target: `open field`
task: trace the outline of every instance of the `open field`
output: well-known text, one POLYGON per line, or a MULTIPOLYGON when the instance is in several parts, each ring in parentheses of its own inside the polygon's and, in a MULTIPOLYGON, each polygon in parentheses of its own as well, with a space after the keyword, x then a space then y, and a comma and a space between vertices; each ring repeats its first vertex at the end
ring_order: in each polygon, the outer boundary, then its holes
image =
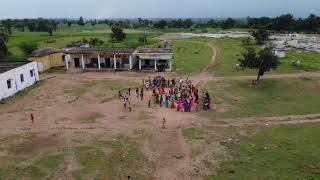
MULTIPOLYGON (((320 161, 318 156, 320 147, 319 143, 320 101, 320 75, 316 73, 294 73, 302 71, 319 71, 318 54, 291 51, 287 53, 288 57, 281 60, 282 64, 278 70, 267 73, 258 86, 252 87, 249 82, 255 78, 256 70, 236 70, 235 65, 243 48, 240 39, 223 38, 219 39, 203 38, 170 40, 174 53, 174 73, 110 72, 73 74, 52 70, 41 75, 41 79, 52 77, 37 84, 0 103, 0 179, 125 179, 129 175, 134 179, 144 180, 155 179, 197 180, 206 179, 319 179, 320 161), (158 76, 177 79, 189 77, 201 90, 208 90, 213 102, 213 110, 188 113, 165 108, 153 103, 148 109, 148 100, 152 99, 152 91, 146 91, 143 101, 135 97, 135 88, 141 88, 142 78, 158 76), (133 112, 123 108, 123 100, 118 98, 118 91, 125 93, 130 86, 131 90, 130 100, 133 112), (291 59, 302 61, 302 67, 291 66, 291 59), (166 118, 166 129, 162 129, 162 118, 166 118), (33 112, 36 121, 31 123, 30 116, 33 112), (280 74, 273 77, 267 74, 280 74)), ((24 41, 37 42, 42 47, 63 47, 72 41, 80 40, 84 37, 97 37, 105 41, 104 47, 138 47, 138 37, 142 35, 143 30, 127 30, 127 38, 124 42, 112 44, 110 40, 108 26, 102 25, 80 27, 74 24, 71 28, 61 27, 52 38, 56 41, 52 43, 45 42, 50 38, 47 33, 15 32, 9 43, 10 51, 19 56, 17 45, 24 41)), ((166 30, 148 31, 148 46, 157 47, 161 41, 155 38, 166 30)))
MULTIPOLYGON (((283 177, 266 172, 274 161, 280 169, 288 167, 290 172, 294 170, 296 163, 312 158, 302 147, 319 148, 318 144, 301 145, 301 143, 315 141, 311 134, 317 134, 318 130, 309 125, 286 125, 284 128, 275 124, 284 124, 319 121, 320 115, 315 115, 319 112, 319 79, 315 78, 264 79, 261 87, 249 87, 246 81, 222 80, 213 81, 203 86, 209 89, 215 103, 214 111, 194 113, 181 113, 152 104, 151 108, 147 108, 147 102, 151 97, 151 91, 147 92, 143 102, 134 96, 129 97, 132 103, 132 113, 123 108, 122 101, 117 99, 117 92, 128 88, 141 87, 141 79, 156 74, 124 73, 95 73, 69 74, 50 72, 41 77, 57 76, 45 81, 20 95, 9 99, 0 104, 0 155, 2 159, 0 163, 0 179, 15 179, 19 178, 30 179, 106 179, 124 179, 128 174, 137 179, 196 179, 242 177, 255 178, 253 171, 247 174, 241 173, 261 162, 269 162, 270 166, 263 166, 257 170, 259 175, 269 177, 283 177), (292 153, 288 154, 281 159, 273 160, 271 155, 287 148, 292 149, 292 153), (279 117, 258 119, 254 116, 276 116, 312 113, 316 114, 286 118, 279 117), (237 164, 244 159, 238 159, 237 153, 252 163, 244 167, 237 164), (299 158, 287 163, 282 163, 286 157, 293 158, 295 154, 299 154, 299 158), (167 120, 167 129, 161 130, 161 120, 164 116, 167 120), (273 151, 263 157, 261 153, 269 153, 261 150, 264 146, 273 151), (35 114, 35 124, 31 123, 29 119, 31 113, 35 114), (304 137, 304 141, 296 140, 297 135, 304 137), (253 142, 258 148, 250 149, 253 142), (263 138, 276 138, 270 142, 263 138), (272 130, 265 126, 269 123, 272 130), (269 136, 259 135, 260 132, 269 136), (231 108, 227 113, 226 108, 231 108), (244 117, 239 119, 234 117, 244 117)), ((318 159, 302 166, 306 168, 300 177, 318 177, 313 169, 317 167, 318 159)), ((163 75, 167 77, 178 76, 174 73, 163 75)))
POLYGON ((200 43, 191 41, 181 40, 176 40, 171 42, 171 45, 173 49, 174 55, 174 61, 173 65, 176 71, 183 74, 189 75, 201 72, 205 66, 209 63, 213 53, 211 49, 205 44, 200 43))
POLYGON ((320 82, 319 78, 307 78, 302 77, 302 78, 271 79, 264 79, 259 87, 252 87, 248 81, 237 81, 233 80, 227 81, 214 81, 210 82, 202 88, 205 90, 209 90, 210 94, 213 94, 214 111, 203 112, 200 114, 213 119, 222 117, 226 118, 258 116, 262 117, 265 116, 280 116, 298 114, 307 114, 318 113, 320 108, 320 96, 319 92, 320 86, 320 82))
MULTIPOLYGON (((217 63, 214 67, 210 69, 211 73, 217 76, 228 76, 251 75, 255 75, 257 70, 243 69, 236 68, 236 66, 239 62, 238 60, 241 56, 241 52, 243 52, 244 48, 242 44, 241 39, 231 38, 191 38, 189 39, 178 40, 181 42, 195 41, 209 43, 213 45, 218 51, 217 63)), ((280 58, 281 64, 276 70, 272 70, 265 74, 277 74, 292 73, 301 72, 301 70, 306 71, 314 71, 318 72, 320 67, 319 62, 320 64, 320 56, 318 53, 314 53, 301 51, 289 51, 286 58, 280 58), (292 63, 293 60, 297 60, 301 61, 301 66, 299 67, 294 66, 292 63)), ((180 59, 178 58, 176 63, 179 63, 180 59)), ((254 45, 258 51, 259 47, 254 45)))
POLYGON ((264 129, 258 132, 252 133, 245 137, 239 138, 237 142, 233 139, 228 143, 227 147, 231 153, 233 159, 222 163, 217 176, 214 176, 210 179, 259 179, 263 176, 263 179, 320 179, 320 159, 318 155, 320 153, 319 149, 320 145, 319 140, 319 123, 308 123, 300 125, 282 125, 264 129))

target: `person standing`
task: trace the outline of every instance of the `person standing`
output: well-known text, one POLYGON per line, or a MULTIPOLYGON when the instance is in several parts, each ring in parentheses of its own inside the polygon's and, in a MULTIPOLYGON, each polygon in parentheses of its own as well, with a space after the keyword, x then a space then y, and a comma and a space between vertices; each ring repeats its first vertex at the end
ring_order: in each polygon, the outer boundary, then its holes
POLYGON ((32 125, 34 122, 34 116, 32 112, 31 115, 30 114, 32 125))
POLYGON ((162 129, 166 129, 165 125, 166 121, 165 117, 164 119, 163 117, 162 124, 162 129))
POLYGON ((131 95, 131 88, 128 88, 128 93, 130 97, 131 95))

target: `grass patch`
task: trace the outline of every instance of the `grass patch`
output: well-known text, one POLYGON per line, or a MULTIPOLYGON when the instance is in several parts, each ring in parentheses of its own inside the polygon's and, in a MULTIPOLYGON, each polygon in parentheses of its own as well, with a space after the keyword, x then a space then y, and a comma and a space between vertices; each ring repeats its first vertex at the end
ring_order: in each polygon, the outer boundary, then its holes
POLYGON ((86 179, 85 177, 92 179, 125 179, 129 175, 135 179, 150 179, 152 170, 151 169, 151 164, 138 147, 139 143, 138 143, 137 139, 130 139, 126 137, 121 137, 115 140, 108 140, 98 141, 93 144, 86 146, 81 146, 76 148, 75 153, 76 157, 81 165, 81 169, 74 172, 74 177, 77 179, 86 179), (113 149, 110 154, 106 154, 104 151, 105 148, 113 149))
POLYGON ((275 71, 278 72, 289 72, 287 73, 297 72, 298 70, 311 71, 320 71, 320 54, 318 53, 313 52, 295 51, 289 51, 287 52, 286 53, 286 57, 281 59, 281 66, 275 71), (301 63, 302 64, 298 67, 292 65, 292 61, 300 61, 301 63))
POLYGON ((74 99, 72 102, 76 101, 84 95, 84 94, 89 93, 93 93, 96 98, 100 99, 100 103, 104 103, 114 99, 115 98, 117 98, 118 93, 119 89, 120 91, 125 90, 129 87, 133 88, 138 86, 138 84, 134 82, 130 81, 131 82, 121 80, 117 81, 109 80, 93 80, 95 81, 86 82, 82 83, 82 84, 70 87, 65 90, 65 93, 69 95, 74 97, 74 99))
POLYGON ((92 113, 86 117, 82 118, 81 121, 85 123, 96 123, 96 120, 101 118, 105 117, 105 115, 98 112, 93 112, 95 113, 92 113))
POLYGON ((186 138, 193 140, 203 139, 206 134, 205 130, 203 129, 191 127, 192 128, 189 128, 183 129, 183 133, 184 137, 188 137, 186 138))
POLYGON ((13 163, 10 165, 6 167, 0 168, 0 179, 41 179, 52 178, 54 174, 58 169, 60 165, 62 165, 65 161, 65 154, 60 153, 62 154, 45 154, 38 157, 34 160, 29 163, 27 162, 13 163))
POLYGON ((201 71, 210 61, 213 53, 211 49, 205 44, 194 42, 190 40, 186 39, 182 40, 176 40, 171 42, 172 47, 174 52, 174 57, 173 66, 178 73, 189 75, 201 72, 201 71))
POLYGON ((317 140, 320 138, 320 123, 305 123, 307 124, 291 125, 283 125, 270 128, 263 130, 257 134, 251 136, 242 143, 230 145, 230 151, 233 157, 232 160, 221 163, 217 176, 214 176, 209 179, 261 179, 263 176, 263 179, 320 179, 320 141, 317 140))
POLYGON ((42 81, 38 81, 40 82, 37 82, 34 84, 18 92, 15 96, 20 97, 22 97, 26 95, 35 89, 41 86, 41 84, 42 86, 44 82, 42 81))
POLYGON ((251 87, 247 81, 229 81, 211 82, 203 89, 208 89, 210 94, 213 95, 213 102, 216 107, 215 110, 199 112, 204 115, 210 118, 227 118, 238 117, 261 116, 277 116, 301 114, 320 113, 320 79, 289 78, 287 79, 268 79, 262 80, 260 87, 251 87), (229 111, 219 111, 220 109, 228 106, 229 111))

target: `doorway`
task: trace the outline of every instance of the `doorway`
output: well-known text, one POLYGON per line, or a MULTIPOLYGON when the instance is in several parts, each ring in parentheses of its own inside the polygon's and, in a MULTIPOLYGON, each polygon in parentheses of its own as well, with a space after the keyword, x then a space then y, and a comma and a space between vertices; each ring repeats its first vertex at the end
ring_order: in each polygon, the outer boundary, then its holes
POLYGON ((80 68, 80 59, 78 58, 74 58, 75 68, 80 68))

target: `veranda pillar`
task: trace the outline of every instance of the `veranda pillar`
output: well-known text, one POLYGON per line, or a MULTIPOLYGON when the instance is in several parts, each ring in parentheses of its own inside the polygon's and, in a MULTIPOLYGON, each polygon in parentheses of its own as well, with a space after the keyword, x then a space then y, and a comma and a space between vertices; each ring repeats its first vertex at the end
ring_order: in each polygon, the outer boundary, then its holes
POLYGON ((132 56, 130 54, 129 59, 129 65, 131 71, 132 68, 132 56))
POLYGON ((172 60, 170 60, 169 63, 169 70, 171 73, 172 69, 172 60))
POLYGON ((82 69, 85 69, 84 59, 84 55, 82 53, 81 56, 82 69))
POLYGON ((155 60, 154 65, 154 70, 157 71, 157 60, 155 60))
POLYGON ((116 56, 114 54, 114 69, 116 70, 117 69, 116 62, 116 56))
POLYGON ((141 70, 141 60, 139 58, 139 70, 141 70))
POLYGON ((68 60, 65 54, 64 58, 66 65, 66 70, 70 69, 69 68, 68 60))
POLYGON ((101 69, 100 60, 100 53, 98 56, 98 69, 101 69))

